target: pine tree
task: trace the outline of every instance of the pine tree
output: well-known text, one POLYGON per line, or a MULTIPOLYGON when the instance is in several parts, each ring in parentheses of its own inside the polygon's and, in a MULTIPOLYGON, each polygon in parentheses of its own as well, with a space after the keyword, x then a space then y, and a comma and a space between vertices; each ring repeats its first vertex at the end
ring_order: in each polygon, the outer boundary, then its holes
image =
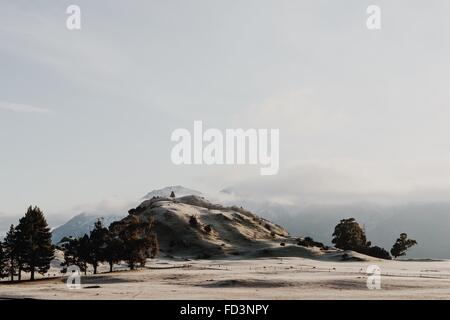
POLYGON ((54 248, 51 242, 51 233, 45 218, 41 210, 36 205, 33 209, 30 205, 24 217, 21 218, 17 227, 17 233, 20 237, 19 240, 20 250, 19 250, 23 260, 24 266, 23 270, 29 272, 30 272, 30 280, 34 280, 36 271, 39 273, 44 274, 50 267, 50 263, 54 256, 54 248))
POLYGON ((171 191, 170 198, 175 198, 175 194, 174 191, 171 191))
POLYGON ((106 262, 108 262, 109 266, 109 271, 112 272, 114 264, 120 262, 122 259, 124 252, 124 244, 122 240, 113 232, 109 229, 108 234, 108 235, 106 239, 106 247, 104 253, 104 257, 106 262))
POLYGON ((13 225, 11 225, 9 230, 4 240, 3 246, 3 250, 5 265, 4 272, 10 276, 10 280, 14 282, 14 276, 16 273, 17 268, 16 249, 16 231, 13 225))
POLYGON ((105 261, 105 255, 106 243, 108 235, 108 229, 103 226, 101 219, 98 219, 94 226, 94 229, 91 231, 89 239, 90 239, 90 246, 89 263, 93 264, 94 274, 98 273, 97 272, 98 264, 103 261, 105 261))
POLYGON ((79 238, 78 242, 77 251, 77 258, 81 265, 80 269, 84 270, 85 276, 87 273, 87 266, 90 259, 90 239, 89 237, 86 233, 83 237, 79 238))
POLYGON ((61 240, 62 244, 61 246, 64 252, 64 263, 62 263, 62 266, 68 267, 72 265, 78 266, 82 272, 87 273, 87 261, 89 257, 89 238, 86 234, 84 237, 76 238, 64 238, 61 240))
POLYGON ((21 281, 22 272, 24 269, 24 261, 28 245, 26 236, 22 230, 22 227, 19 222, 19 224, 15 229, 15 256, 17 267, 18 277, 18 281, 21 281))
POLYGON ((81 271, 85 270, 82 270, 80 264, 77 259, 78 238, 68 237, 64 237, 60 242, 61 249, 63 250, 64 254, 64 262, 60 264, 62 265, 60 266, 68 267, 72 265, 76 265, 76 266, 80 267, 81 271))

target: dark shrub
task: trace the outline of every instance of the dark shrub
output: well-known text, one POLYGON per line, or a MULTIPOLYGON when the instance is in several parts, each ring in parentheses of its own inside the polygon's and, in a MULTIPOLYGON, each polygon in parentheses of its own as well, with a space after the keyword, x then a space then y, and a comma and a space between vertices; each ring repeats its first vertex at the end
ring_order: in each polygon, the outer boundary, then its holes
POLYGON ((189 223, 191 227, 197 227, 199 224, 197 218, 194 216, 190 216, 189 223))
POLYGON ((140 213, 146 210, 146 209, 147 208, 143 207, 138 206, 138 207, 130 209, 128 212, 130 215, 135 215, 140 213))
POLYGON ((207 225, 204 227, 204 231, 209 234, 210 233, 212 232, 212 228, 211 225, 207 225))
POLYGON ((362 246, 362 247, 355 248, 355 251, 359 253, 367 255, 373 257, 382 259, 391 260, 391 257, 388 251, 387 251, 383 248, 376 246, 370 247, 366 247, 362 246))
POLYGON ((314 241, 313 238, 309 237, 305 237, 304 239, 299 238, 297 241, 297 244, 301 246, 308 247, 318 247, 322 249, 325 249, 326 247, 323 243, 314 241))

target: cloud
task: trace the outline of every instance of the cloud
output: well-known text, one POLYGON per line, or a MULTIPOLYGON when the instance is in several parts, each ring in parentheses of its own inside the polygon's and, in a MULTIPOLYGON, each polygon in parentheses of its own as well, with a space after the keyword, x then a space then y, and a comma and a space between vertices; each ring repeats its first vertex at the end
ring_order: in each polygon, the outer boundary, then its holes
POLYGON ((443 166, 435 162, 436 171, 430 170, 430 162, 420 164, 408 165, 404 163, 396 163, 382 164, 377 162, 359 161, 348 159, 333 159, 333 161, 316 161, 309 163, 305 162, 286 169, 278 175, 270 177, 255 176, 230 186, 227 191, 235 197, 257 201, 267 200, 275 203, 297 205, 303 204, 314 205, 344 205, 362 202, 369 202, 381 204, 393 204, 413 202, 447 202, 450 195, 450 184, 445 180, 448 170, 442 170, 443 166))
POLYGON ((126 213, 130 208, 134 207, 140 203, 139 201, 129 200, 131 199, 126 199, 117 195, 112 195, 98 202, 82 204, 75 207, 73 211, 76 213, 81 212, 86 212, 91 213, 108 215, 113 214, 126 213))
POLYGON ((351 115, 336 107, 330 102, 321 96, 321 92, 310 87, 306 88, 298 88, 284 91, 271 96, 260 103, 258 103, 239 113, 234 119, 234 123, 248 123, 244 127, 250 125, 263 128, 280 128, 286 133, 292 136, 297 140, 299 135, 306 137, 319 134, 328 133, 338 130, 347 125, 353 120, 351 115))
POLYGON ((30 105, 20 104, 5 102, 0 102, 0 109, 3 110, 18 113, 48 113, 51 111, 48 109, 34 106, 30 105))

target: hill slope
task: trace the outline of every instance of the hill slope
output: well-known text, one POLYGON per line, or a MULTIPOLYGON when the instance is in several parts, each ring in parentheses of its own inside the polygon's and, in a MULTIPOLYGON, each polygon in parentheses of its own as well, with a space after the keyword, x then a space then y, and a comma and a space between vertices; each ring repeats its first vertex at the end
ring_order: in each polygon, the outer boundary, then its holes
MULTIPOLYGON (((191 195, 173 199, 162 197, 155 197, 145 201, 135 209, 130 211, 132 215, 137 215, 145 221, 154 220, 156 233, 158 237, 161 252, 169 255, 200 258, 228 254, 240 255, 251 248, 258 249, 273 245, 279 245, 280 239, 288 239, 288 232, 283 228, 240 208, 234 207, 225 207, 211 203, 203 198, 198 196, 191 195)), ((125 224, 130 216, 120 221, 125 224)), ((121 226, 120 222, 115 225, 121 226)))
POLYGON ((287 231, 282 227, 241 208, 233 206, 229 207, 211 203, 202 197, 192 195, 173 199, 164 197, 155 197, 145 201, 135 209, 130 210, 130 215, 119 222, 114 223, 118 230, 136 215, 144 222, 153 219, 162 257, 163 256, 193 258, 228 257, 233 256, 245 258, 252 257, 281 257, 285 256, 342 260, 345 253, 347 257, 364 260, 365 256, 334 249, 326 251, 316 247, 308 248, 297 245, 295 239, 290 237, 287 231))

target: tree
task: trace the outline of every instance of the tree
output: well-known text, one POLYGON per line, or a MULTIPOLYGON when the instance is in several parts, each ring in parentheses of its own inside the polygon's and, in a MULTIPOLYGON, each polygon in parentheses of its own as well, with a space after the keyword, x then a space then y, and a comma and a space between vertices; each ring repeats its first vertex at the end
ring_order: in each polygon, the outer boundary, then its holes
POLYGON ((406 233, 401 233, 399 238, 397 239, 392 248, 390 252, 391 252, 392 256, 395 258, 406 255, 406 251, 411 247, 417 244, 417 241, 412 239, 408 239, 408 237, 406 233))
POLYGON ((170 198, 175 198, 175 194, 174 191, 171 191, 170 198))
POLYGON ((157 241, 156 236, 153 231, 154 221, 155 220, 145 221, 140 216, 129 216, 128 220, 124 223, 113 225, 114 230, 118 235, 123 244, 123 258, 128 264, 131 270, 135 269, 136 265, 139 264, 144 267, 148 257, 156 256, 157 241))
POLYGON ((333 235, 332 243, 334 243, 336 248, 339 248, 345 250, 353 250, 359 247, 366 247, 367 245, 366 237, 364 231, 354 218, 342 219, 339 224, 335 228, 333 235))
POLYGON ((17 268, 16 249, 16 231, 13 225, 11 225, 9 230, 4 240, 3 247, 3 252, 4 256, 5 266, 4 272, 10 276, 10 280, 14 282, 14 276, 16 272, 17 268))
POLYGON ((109 269, 110 273, 111 272, 113 271, 113 267, 115 263, 119 263, 121 261, 124 254, 124 244, 122 240, 110 229, 108 233, 108 235, 106 239, 106 245, 104 253, 105 259, 108 263, 110 268, 109 269))
POLYGON ((84 236, 78 239, 76 251, 77 257, 76 257, 78 261, 81 266, 80 269, 83 270, 85 275, 87 274, 88 261, 90 260, 90 239, 89 237, 86 233, 84 236))
MULTIPOLYGON (((66 267, 73 265, 77 265, 81 269, 80 263, 78 263, 77 259, 78 255, 77 254, 78 242, 79 238, 68 237, 64 237, 59 243, 62 250, 63 250, 64 254, 64 262, 60 265, 66 267)), ((83 271, 85 270, 80 270, 83 271)))
POLYGON ((19 225, 15 227, 15 256, 17 268, 18 276, 18 281, 21 281, 22 270, 24 270, 24 265, 25 261, 24 260, 25 258, 28 245, 26 236, 23 230, 22 231, 23 227, 24 226, 19 223, 19 225))
POLYGON ((105 261, 105 254, 106 244, 108 233, 108 229, 103 226, 101 219, 98 219, 94 226, 94 229, 91 231, 89 239, 89 249, 90 247, 89 257, 88 261, 93 265, 94 273, 96 275, 99 262, 105 261))
POLYGON ((87 273, 87 264, 88 262, 90 249, 89 248, 89 238, 86 234, 82 237, 76 238, 69 237, 71 238, 64 237, 61 241, 61 246, 64 252, 64 263, 62 263, 62 266, 68 267, 72 265, 78 266, 82 272, 87 273))
POLYGON ((30 280, 34 280, 36 271, 39 273, 44 274, 50 267, 50 263, 54 256, 54 248, 51 242, 51 233, 42 211, 36 205, 34 208, 30 206, 27 211, 24 217, 21 218, 17 227, 17 234, 20 236, 19 241, 20 241, 21 253, 24 265, 24 271, 30 272, 30 280))
POLYGON ((24 256, 25 252, 26 244, 24 240, 23 234, 18 226, 14 228, 12 224, 8 233, 4 241, 3 248, 3 272, 7 272, 11 277, 11 281, 13 281, 13 277, 17 274, 19 282, 21 279, 21 274, 24 267, 24 256))

